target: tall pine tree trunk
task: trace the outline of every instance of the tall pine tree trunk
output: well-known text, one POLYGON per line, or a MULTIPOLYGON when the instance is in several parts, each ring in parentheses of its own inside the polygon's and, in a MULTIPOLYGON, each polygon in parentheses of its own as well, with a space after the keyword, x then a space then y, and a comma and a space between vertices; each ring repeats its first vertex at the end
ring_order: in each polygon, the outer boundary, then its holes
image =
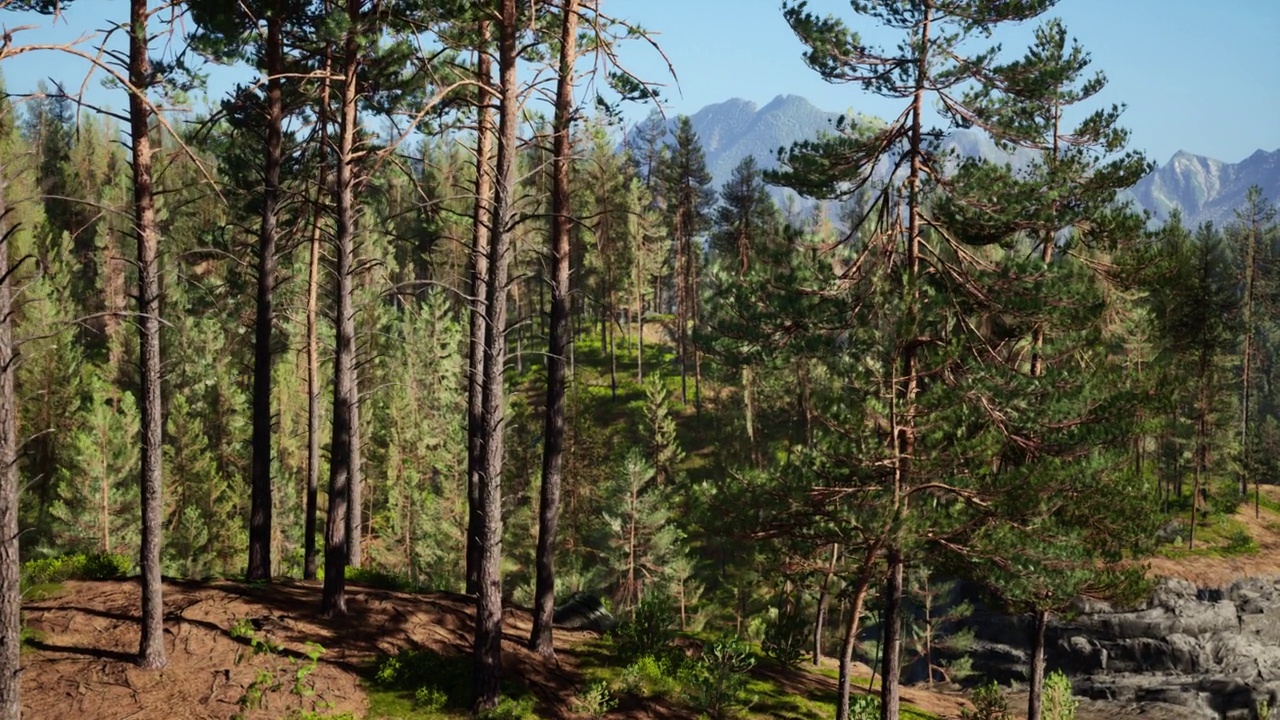
POLYGON ((254 353, 251 448, 251 499, 247 580, 265 580, 271 576, 272 497, 271 478, 272 370, 272 334, 274 319, 273 296, 276 279, 276 250, 278 235, 278 214, 282 149, 283 104, 282 87, 283 60, 280 11, 277 6, 267 13, 266 64, 267 132, 263 179, 263 203, 259 236, 254 353))
POLYGON ((901 619, 903 580, 903 558, 900 550, 892 547, 888 553, 888 576, 886 584, 885 605, 882 627, 883 664, 881 670, 882 680, 881 713, 882 720, 892 720, 899 717, 900 709, 900 694, 899 671, 901 664, 901 619))
POLYGON ((832 543, 831 558, 820 588, 815 621, 813 641, 813 653, 812 662, 815 667, 820 665, 822 654, 822 643, 825 627, 826 617, 830 599, 830 589, 839 555, 840 543, 832 543))
POLYGON ((1045 610, 1037 610, 1032 613, 1031 649, 1028 708, 1027 720, 1040 720, 1042 713, 1043 687, 1045 675, 1045 634, 1048 622, 1049 613, 1045 610))
POLYGON ((330 43, 325 44, 318 113, 320 148, 317 173, 318 178, 315 204, 313 211, 308 278, 307 319, 308 454, 304 541, 304 579, 316 580, 318 567, 316 535, 320 465, 320 443, 321 413, 319 377, 318 313, 319 265, 321 250, 323 204, 322 199, 326 191, 329 113, 330 75, 332 67, 332 48, 330 43))
MULTIPOLYGON (((18 510, 20 481, 17 463, 17 433, 18 413, 14 380, 16 357, 12 328, 13 313, 9 241, 13 238, 16 228, 11 225, 10 210, 5 201, 5 168, 0 167, 0 720, 19 720, 21 713, 20 690, 21 608, 19 532, 18 510)), ((5 102, 3 112, 12 113, 12 106, 5 102)))
POLYGON ((469 308, 470 332, 468 379, 468 523, 466 549, 466 593, 478 593, 481 530, 483 513, 480 504, 480 488, 486 435, 482 404, 482 391, 485 373, 485 327, 488 262, 487 239, 491 230, 491 208, 493 185, 490 163, 494 130, 490 104, 494 95, 489 90, 492 79, 491 61, 488 54, 489 22, 481 21, 478 31, 480 38, 476 72, 478 82, 475 198, 474 203, 470 268, 471 279, 469 308))
POLYGON ((160 324, 158 243, 152 179, 152 148, 149 134, 150 108, 140 93, 151 84, 151 71, 148 53, 148 0, 131 0, 129 43, 129 79, 134 91, 129 96, 134 188, 134 221, 137 243, 140 368, 141 486, 142 524, 140 560, 142 593, 141 636, 138 663, 143 668, 156 669, 164 667, 167 661, 164 644, 161 565, 163 500, 162 479, 163 426, 161 392, 160 324))
POLYGON ((473 706, 476 712, 491 708, 498 702, 501 672, 502 607, 500 567, 502 549, 501 484, 503 467, 507 304, 510 232, 514 213, 515 171, 520 102, 517 80, 518 41, 517 0, 500 0, 499 46, 500 104, 494 203, 488 252, 490 260, 486 291, 485 362, 482 410, 486 434, 479 492, 482 519, 474 647, 473 706))
MULTIPOLYGON (((325 539, 325 572, 322 611, 328 617, 345 615, 345 570, 348 560, 348 515, 359 510, 349 508, 352 461, 354 413, 357 400, 354 379, 355 370, 354 311, 352 306, 355 227, 354 189, 354 143, 358 120, 356 111, 358 46, 354 27, 348 30, 344 43, 342 100, 337 157, 335 197, 336 223, 335 246, 336 335, 334 369, 333 427, 330 454, 329 500, 325 539)), ((348 0, 348 13, 353 25, 358 21, 360 0, 348 0)))
POLYGON ((571 214, 569 177, 572 151, 570 133, 573 109, 574 69, 578 20, 578 0, 564 0, 562 10, 561 43, 553 125, 552 193, 550 251, 552 265, 550 318, 542 478, 536 558, 535 604, 530 647, 543 657, 554 657, 552 630, 555 595, 554 561, 556 537, 560 508, 564 448, 566 435, 565 408, 566 386, 565 363, 570 337, 570 244, 571 214))
MULTIPOLYGON (((358 345, 355 338, 354 307, 352 307, 352 337, 353 357, 351 373, 351 389, 352 405, 350 413, 351 420, 350 437, 350 468, 348 489, 347 536, 347 564, 351 567, 359 568, 362 562, 363 514, 362 457, 362 445, 360 419, 360 403, 358 363, 355 358, 358 345)), ((354 248, 350 266, 355 267, 354 248)))
POLYGON ((837 720, 849 720, 850 714, 851 671, 854 651, 859 627, 860 619, 871 580, 875 553, 870 551, 856 581, 851 611, 847 621, 839 662, 838 687, 837 720))

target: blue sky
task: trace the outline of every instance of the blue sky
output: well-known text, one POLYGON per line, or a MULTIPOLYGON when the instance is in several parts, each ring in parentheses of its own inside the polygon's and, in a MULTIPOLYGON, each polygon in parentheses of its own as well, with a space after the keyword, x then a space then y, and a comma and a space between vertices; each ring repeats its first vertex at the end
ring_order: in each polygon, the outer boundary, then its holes
MULTIPOLYGON (((1132 131, 1131 144, 1162 164, 1179 148, 1235 163, 1258 149, 1280 149, 1280 0, 1063 0, 1048 15, 1062 18, 1070 31, 1092 55, 1094 67, 1103 70, 1111 82, 1097 102, 1127 104, 1122 123, 1132 131)), ((826 84, 803 64, 802 47, 781 16, 778 0, 605 0, 613 14, 635 19, 652 31, 675 66, 680 84, 665 91, 672 111, 688 113, 728 98, 741 97, 763 105, 779 94, 799 94, 825 110, 854 110, 882 116, 896 115, 902 107, 864 94, 860 88, 826 84)), ((1026 48, 1033 23, 993 37, 1009 52, 1026 48)), ((662 77, 662 66, 644 49, 635 47, 633 67, 654 78, 662 77)), ((847 0, 810 0, 810 9, 852 20, 847 0)), ((868 43, 887 38, 875 28, 850 22, 868 43)))
MULTIPOLYGON (((1112 82, 1097 102, 1128 104, 1123 123, 1133 131, 1132 145, 1162 164, 1179 148, 1234 163, 1258 149, 1280 149, 1280 0, 1064 0, 1049 14, 1061 17, 1112 82)), ((898 114, 901 105, 869 96, 856 87, 826 84, 801 61, 802 47, 783 20, 778 0, 603 0, 606 12, 636 21, 652 32, 678 72, 678 87, 671 79, 660 56, 640 42, 624 47, 622 56, 629 69, 646 78, 671 83, 664 91, 670 113, 691 113, 710 104, 738 96, 763 105, 779 94, 799 94, 825 110, 850 110, 884 116, 898 114)), ((58 27, 48 28, 48 20, 0 10, 0 23, 9 27, 34 21, 45 27, 17 35, 17 42, 65 42, 87 29, 105 27, 104 17, 125 13, 127 6, 122 0, 79 0, 58 27)), ((55 53, 37 53, 10 59, 0 65, 11 91, 29 91, 40 78, 53 77, 78 85, 84 76, 83 64, 55 53)), ((995 39, 1011 53, 1026 47, 1032 24, 1009 28, 995 39)), ((810 8, 852 20, 847 0, 810 0, 810 8)), ((893 37, 872 26, 851 23, 869 43, 893 42, 893 37)), ((107 101, 117 109, 125 104, 121 97, 107 101)), ((639 118, 645 111, 636 107, 627 114, 639 118)), ((95 90, 96 97, 107 97, 106 91, 95 90)))

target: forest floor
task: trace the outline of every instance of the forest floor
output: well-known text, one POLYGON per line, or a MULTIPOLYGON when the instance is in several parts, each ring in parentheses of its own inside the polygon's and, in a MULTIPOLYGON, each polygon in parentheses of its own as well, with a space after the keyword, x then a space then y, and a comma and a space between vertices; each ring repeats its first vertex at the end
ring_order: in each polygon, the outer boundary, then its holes
POLYGON ((1241 504, 1230 516, 1212 517, 1196 530, 1195 549, 1187 549, 1185 541, 1165 546, 1149 563, 1151 577, 1181 577, 1201 587, 1226 587, 1236 580, 1247 577, 1280 576, 1280 486, 1266 485, 1260 487, 1260 500, 1255 507, 1252 489, 1249 501, 1241 504))
MULTIPOLYGON (((165 581, 167 667, 159 671, 143 671, 132 663, 138 640, 139 588, 135 580, 66 582, 47 596, 29 601, 24 608, 23 705, 27 720, 76 718, 150 720, 177 718, 426 718, 466 717, 464 712, 414 712, 412 697, 398 701, 379 696, 370 683, 377 661, 407 648, 426 651, 469 674, 473 603, 465 596, 443 593, 409 593, 348 585, 348 617, 336 622, 320 617, 320 583, 285 581, 263 586, 224 581, 204 583, 165 581)), ((556 630, 557 662, 547 665, 523 646, 531 626, 528 611, 513 608, 505 613, 504 662, 512 681, 504 691, 530 699, 537 718, 576 718, 574 700, 593 677, 599 677, 607 648, 594 633, 556 630)), ((752 691, 759 693, 748 718, 830 718, 835 692, 834 667, 781 672, 762 659, 753 673, 752 691)), ((644 697, 620 693, 609 718, 652 720, 697 717, 697 713, 670 697, 644 697)), ((904 701, 917 709, 908 718, 956 718, 965 702, 959 694, 905 688, 904 701)), ((854 673, 864 689, 869 669, 859 666, 854 673)))

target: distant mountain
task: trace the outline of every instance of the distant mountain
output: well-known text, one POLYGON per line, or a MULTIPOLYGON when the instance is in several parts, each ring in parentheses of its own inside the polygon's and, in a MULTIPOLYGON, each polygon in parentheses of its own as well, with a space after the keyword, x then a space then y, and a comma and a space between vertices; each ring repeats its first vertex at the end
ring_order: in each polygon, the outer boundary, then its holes
POLYGON ((1233 164, 1181 151, 1134 186, 1130 192, 1139 205, 1149 210, 1160 220, 1166 219, 1174 208, 1182 210, 1184 225, 1195 226, 1206 220, 1221 225, 1234 219, 1234 211, 1243 207, 1247 190, 1252 185, 1260 185, 1265 196, 1272 201, 1280 200, 1280 150, 1268 152, 1259 150, 1242 162, 1233 164))
MULTIPOLYGON (((1259 150, 1243 162, 1231 164, 1181 151, 1133 187, 1127 194, 1141 207, 1150 211, 1163 221, 1174 207, 1182 210, 1184 222, 1191 227, 1208 219, 1220 224, 1231 220, 1235 209, 1241 207, 1248 187, 1260 184, 1267 198, 1280 202, 1280 150, 1269 152, 1259 150)), ((842 113, 821 110, 800 96, 780 95, 763 107, 738 98, 707 106, 689 117, 703 145, 714 186, 718 189, 730 178, 733 168, 746 156, 754 155, 762 168, 775 168, 778 149, 834 129, 833 123, 842 113)), ((978 156, 1000 161, 1011 161, 1015 166, 1030 162, 1033 156, 1025 149, 1011 156, 999 150, 985 134, 957 129, 943 141, 943 147, 955 150, 960 156, 978 156)), ((785 204, 790 191, 777 190, 774 194, 785 204)), ((862 116, 858 120, 875 122, 874 118, 862 116)))

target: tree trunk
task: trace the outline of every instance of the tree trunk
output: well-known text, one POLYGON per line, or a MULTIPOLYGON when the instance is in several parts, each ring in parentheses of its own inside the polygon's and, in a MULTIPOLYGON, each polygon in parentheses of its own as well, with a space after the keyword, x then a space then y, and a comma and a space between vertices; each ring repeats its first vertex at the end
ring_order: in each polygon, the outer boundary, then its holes
POLYGON ((466 593, 473 595, 478 592, 479 580, 480 538, 483 516, 479 495, 486 434, 482 408, 482 391, 485 373, 485 327, 488 266, 487 238, 491 230, 490 215, 493 190, 490 160, 494 130, 490 105, 492 94, 488 89, 492 79, 491 61, 486 49, 490 32, 488 20, 479 24, 480 50, 477 54, 477 76, 478 82, 475 198, 473 216, 469 313, 470 319, 470 338, 468 362, 468 525, 466 551, 466 593))
POLYGON ((886 586, 884 618, 882 624, 883 665, 881 670, 882 680, 881 703, 881 720, 897 720, 900 712, 900 692, 899 673, 901 653, 901 612, 903 581, 903 562, 901 551, 896 547, 890 549, 888 555, 888 576, 886 586))
POLYGON ((13 313, 9 241, 17 228, 9 227, 10 213, 4 195, 6 180, 0 175, 0 720, 19 720, 21 713, 20 691, 21 611, 19 528, 18 513, 20 481, 17 462, 17 433, 18 413, 14 381, 16 355, 13 342, 12 323, 13 313))
POLYGON ((274 320, 273 295, 276 278, 276 250, 278 235, 278 213, 282 151, 283 104, 282 87, 283 60, 281 31, 282 19, 278 8, 273 8, 267 14, 266 62, 268 79, 266 87, 267 109, 267 132, 264 168, 263 202, 259 238, 254 355, 251 451, 251 499, 247 580, 268 580, 271 575, 272 498, 271 477, 272 367, 272 334, 274 320))
POLYGON ((813 643, 813 655, 812 662, 815 667, 819 665, 822 655, 822 642, 826 617, 830 598, 829 592, 839 554, 839 543, 832 543, 831 559, 821 585, 817 607, 813 643))
POLYGON ((872 575, 872 566, 870 561, 874 558, 870 556, 860 573, 856 582, 852 608, 846 626, 839 663, 837 720, 849 720, 850 714, 851 668, 862 611, 872 575))
POLYGON ((566 384, 565 369, 566 353, 570 338, 570 245, 571 213, 569 180, 571 159, 570 129, 573 111, 574 67, 576 52, 578 0, 565 0, 562 9, 561 45, 553 126, 554 138, 553 142, 550 253, 552 266, 549 340, 547 362, 547 395, 545 412, 541 494, 536 559, 536 584, 533 623, 529 646, 543 657, 554 657, 552 630, 555 596, 554 560, 556 536, 560 507, 564 448, 566 434, 565 411, 566 384))
POLYGON ((304 579, 313 580, 317 578, 318 562, 316 544, 316 535, 320 465, 320 440, 321 414, 319 378, 318 315, 319 265, 321 250, 323 205, 322 201, 326 188, 328 167, 325 161, 328 145, 330 75, 332 64, 332 49, 330 43, 325 43, 321 89, 317 114, 318 118, 320 146, 316 199, 313 211, 308 278, 307 315, 308 456, 304 541, 304 579))
POLYGON ((514 213, 515 171, 520 104, 517 80, 518 41, 517 0, 501 0, 499 43, 500 106, 495 193, 489 248, 489 271, 486 291, 485 366, 482 409, 486 433, 479 497, 482 516, 473 675, 473 709, 478 712, 494 707, 498 701, 501 673, 502 603, 500 580, 500 567, 502 547, 501 487, 504 445, 504 415, 507 307, 506 301, 509 269, 509 232, 514 213))
MULTIPOLYGON (((152 180, 152 151, 149 134, 150 110, 142 95, 129 93, 134 191, 134 219, 137 242, 140 365, 141 483, 142 524, 140 560, 142 593, 141 636, 138 663, 142 668, 155 669, 164 667, 167 662, 164 645, 161 565, 163 500, 162 485, 163 423, 161 396, 161 364, 158 243, 152 180)), ((129 44, 129 82, 140 92, 151 84, 147 29, 149 16, 146 0, 131 0, 129 44)))
MULTIPOLYGON (((1253 225, 1247 239, 1244 296, 1242 305, 1244 333, 1242 352, 1242 387, 1241 398, 1240 443, 1242 458, 1240 473, 1241 496, 1247 498, 1250 467, 1249 426, 1251 395, 1251 376, 1254 332, 1253 323, 1253 311, 1255 279, 1255 267, 1256 225, 1253 225)), ((1255 505, 1255 517, 1258 509, 1255 505)))
MULTIPOLYGON (((353 151, 358 120, 356 107, 357 85, 358 44, 354 28, 348 30, 344 43, 342 104, 337 155, 335 198, 336 223, 335 244, 335 283, 336 297, 333 419, 330 456, 329 499, 325 540, 325 571, 322 610, 326 618, 346 615, 345 592, 345 570, 348 559, 348 514, 354 511, 349 506, 352 473, 353 427, 355 420, 356 389, 354 381, 355 368, 354 313, 352 302, 355 227, 353 151)), ((360 0, 348 0, 348 13, 353 25, 358 21, 360 0)))
POLYGON ((644 347, 644 337, 643 272, 643 235, 637 236, 635 275, 635 291, 637 334, 637 384, 643 385, 644 379, 644 363, 643 359, 644 347))
POLYGON ((1045 674, 1045 635, 1049 614, 1047 610, 1037 610, 1032 613, 1033 624, 1031 636, 1031 649, 1028 708, 1027 720, 1040 720, 1042 712, 1043 689, 1045 674))
MULTIPOLYGON (((350 466, 348 490, 347 535, 347 565, 357 568, 362 565, 362 549, 363 527, 362 447, 360 419, 360 403, 358 363, 355 358, 357 344, 355 337, 354 308, 352 308, 352 346, 353 357, 351 375, 351 393, 352 399, 350 437, 350 466)), ((353 268, 355 261, 354 255, 351 262, 353 268)))

